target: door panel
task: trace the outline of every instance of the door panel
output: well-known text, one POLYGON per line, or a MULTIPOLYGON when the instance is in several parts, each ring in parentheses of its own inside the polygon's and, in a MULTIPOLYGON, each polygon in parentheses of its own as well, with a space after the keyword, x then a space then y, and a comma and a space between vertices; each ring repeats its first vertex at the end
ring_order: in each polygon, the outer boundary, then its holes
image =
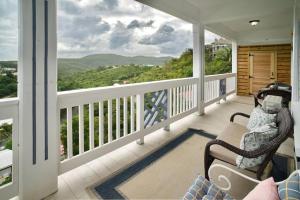
POLYGON ((275 81, 275 53, 273 52, 251 52, 250 55, 250 82, 250 93, 254 94, 258 92, 261 88, 263 88, 268 84, 275 81))

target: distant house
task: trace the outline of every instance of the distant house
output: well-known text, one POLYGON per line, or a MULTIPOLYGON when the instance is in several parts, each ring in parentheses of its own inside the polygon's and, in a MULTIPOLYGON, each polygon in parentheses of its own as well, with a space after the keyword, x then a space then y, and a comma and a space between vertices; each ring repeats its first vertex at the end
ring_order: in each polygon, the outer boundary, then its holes
POLYGON ((4 181, 5 183, 6 179, 12 176, 12 150, 6 149, 1 151, 0 152, 0 186, 4 181))
POLYGON ((205 47, 210 53, 211 51, 211 55, 214 57, 216 56, 216 52, 220 49, 228 47, 231 45, 231 42, 223 38, 219 38, 221 39, 215 39, 215 41, 210 44, 205 45, 205 47))

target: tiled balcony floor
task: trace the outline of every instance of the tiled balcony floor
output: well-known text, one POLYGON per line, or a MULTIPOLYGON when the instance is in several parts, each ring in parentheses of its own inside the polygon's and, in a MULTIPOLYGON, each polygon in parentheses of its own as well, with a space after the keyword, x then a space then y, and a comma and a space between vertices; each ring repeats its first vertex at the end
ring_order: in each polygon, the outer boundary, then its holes
MULTIPOLYGON (((218 135, 225 127, 229 123, 229 119, 232 114, 236 112, 241 112, 250 113, 253 107, 253 97, 242 97, 233 95, 229 97, 227 101, 220 104, 214 104, 206 108, 206 114, 202 116, 198 116, 197 114, 193 114, 172 124, 170 132, 162 130, 157 131, 145 137, 145 145, 139 145, 134 142, 123 147, 115 151, 97 159, 89 163, 61 175, 58 180, 59 188, 58 192, 48 197, 47 199, 60 199, 58 200, 67 199, 97 199, 87 188, 122 168, 153 150, 182 133, 189 128, 201 129, 213 134, 218 135)), ((246 120, 241 118, 237 118, 237 123, 245 124, 246 120)))

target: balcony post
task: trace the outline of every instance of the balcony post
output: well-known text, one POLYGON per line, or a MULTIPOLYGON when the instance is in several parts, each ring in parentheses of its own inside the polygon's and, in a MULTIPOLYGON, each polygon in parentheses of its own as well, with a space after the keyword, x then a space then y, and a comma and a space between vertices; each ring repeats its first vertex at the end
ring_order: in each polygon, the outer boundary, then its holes
POLYGON ((197 93, 195 95, 197 98, 196 103, 197 101, 198 113, 200 115, 204 115, 204 89, 205 69, 205 36, 204 32, 205 30, 204 25, 200 24, 193 24, 193 77, 199 78, 198 79, 197 89, 193 92, 197 93))
POLYGON ((144 137, 143 133, 144 127, 144 94, 140 94, 136 96, 137 100, 136 105, 137 109, 136 107, 137 119, 137 131, 139 131, 141 135, 141 136, 139 140, 137 140, 137 144, 141 144, 140 145, 144 144, 144 137))
POLYGON ((300 66, 299 56, 300 48, 300 9, 298 5, 299 4, 299 0, 295 2, 294 7, 293 28, 293 41, 292 62, 291 70, 292 98, 292 107, 291 105, 294 120, 295 122, 294 129, 295 151, 297 158, 300 158, 300 133, 299 135, 300 127, 300 115, 299 111, 300 107, 300 66))
POLYGON ((236 41, 232 41, 232 73, 235 73, 236 74, 235 83, 235 90, 237 94, 237 52, 238 50, 237 43, 236 41))
POLYGON ((19 118, 19 144, 20 148, 19 159, 19 199, 41 199, 57 191, 58 163, 58 139, 57 135, 56 98, 57 98, 56 89, 56 0, 19 0, 20 26, 19 39, 20 47, 19 52, 18 75, 19 118))
POLYGON ((232 41, 232 73, 237 73, 237 43, 236 41, 232 41))

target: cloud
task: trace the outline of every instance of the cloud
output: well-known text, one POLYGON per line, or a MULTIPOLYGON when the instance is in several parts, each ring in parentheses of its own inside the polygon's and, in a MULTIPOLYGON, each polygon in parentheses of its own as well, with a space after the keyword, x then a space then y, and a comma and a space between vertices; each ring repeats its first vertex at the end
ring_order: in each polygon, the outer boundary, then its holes
POLYGON ((117 0, 101 0, 103 1, 99 1, 99 3, 97 3, 96 7, 97 9, 102 11, 105 10, 111 10, 109 11, 116 9, 119 5, 119 1, 117 0))
POLYGON ((78 16, 80 17, 65 18, 65 20, 64 21, 60 21, 59 24, 60 36, 64 39, 68 38, 77 41, 88 39, 90 37, 99 37, 100 35, 109 31, 111 27, 110 26, 106 21, 103 21, 101 17, 94 17, 90 16, 82 17, 78 16))
POLYGON ((103 0, 104 3, 108 9, 113 9, 117 7, 118 7, 119 3, 119 1, 117 0, 103 0))
POLYGON ((0 3, 0 60, 16 60, 18 55, 18 7, 17 2, 19 1, 13 0, 1 0, 0 3))
MULTIPOLYGON (((131 56, 139 55, 156 56, 163 56, 167 55, 174 56, 181 54, 184 49, 192 46, 191 27, 186 22, 167 14, 132 0, 58 0, 58 57, 80 57, 91 54, 100 53, 112 53, 131 56)), ((18 0, 0 0, 0 60, 13 60, 17 59, 18 53, 18 0)))
POLYGON ((161 54, 176 55, 177 55, 181 54, 184 50, 188 48, 192 48, 192 32, 190 31, 186 31, 181 30, 177 31, 174 37, 174 41, 170 41, 166 43, 159 45, 160 51, 161 54))
POLYGON ((175 39, 174 30, 176 30, 172 27, 166 24, 164 24, 153 34, 151 36, 147 37, 144 38, 139 41, 140 44, 151 45, 155 45, 160 44, 171 41, 175 39))
POLYGON ((154 20, 150 20, 146 22, 140 21, 139 21, 135 19, 136 20, 131 21, 129 25, 128 23, 127 29, 141 28, 148 27, 152 27, 152 26, 154 22, 154 20))
POLYGON ((125 25, 121 22, 119 20, 112 31, 110 38, 110 48, 115 49, 129 43, 133 34, 133 32, 125 27, 125 25))
POLYGON ((192 48, 192 31, 190 30, 176 29, 169 25, 167 24, 173 24, 167 22, 159 28, 156 32, 149 36, 147 36, 143 38, 139 41, 140 44, 152 46, 157 46, 159 49, 160 54, 173 55, 178 55, 183 52, 186 48, 192 48))
POLYGON ((58 2, 60 9, 61 10, 68 14, 74 15, 75 14, 80 14, 82 11, 79 6, 76 2, 68 0, 62 0, 58 1, 58 2))

